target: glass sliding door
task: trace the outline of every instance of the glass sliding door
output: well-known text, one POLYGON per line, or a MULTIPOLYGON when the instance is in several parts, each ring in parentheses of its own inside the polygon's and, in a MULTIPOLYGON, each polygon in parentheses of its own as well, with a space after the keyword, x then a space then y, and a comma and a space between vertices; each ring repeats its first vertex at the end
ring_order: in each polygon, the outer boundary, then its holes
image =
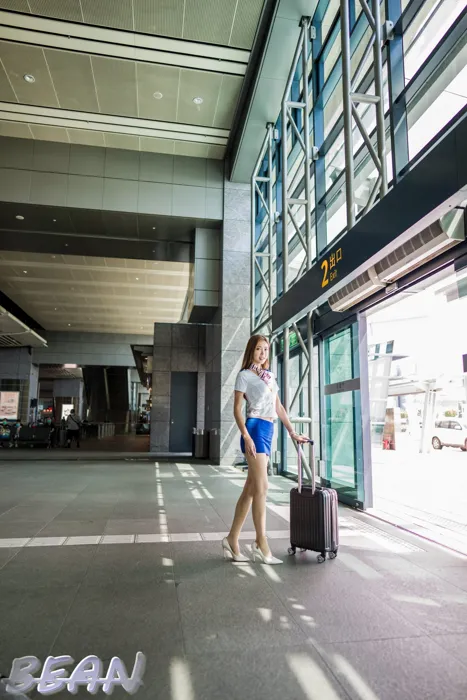
MULTIPOLYGON (((368 402, 366 377, 361 377, 359 346, 366 340, 366 334, 359 336, 359 321, 356 320, 338 331, 322 337, 320 342, 321 394, 321 408, 322 412, 321 435, 322 444, 321 457, 321 479, 323 484, 336 489, 340 500, 350 505, 362 508, 368 505, 365 501, 365 472, 371 469, 364 446, 362 416, 362 387, 364 391, 364 403, 368 402)), ((364 324, 364 318, 360 323, 364 324)))

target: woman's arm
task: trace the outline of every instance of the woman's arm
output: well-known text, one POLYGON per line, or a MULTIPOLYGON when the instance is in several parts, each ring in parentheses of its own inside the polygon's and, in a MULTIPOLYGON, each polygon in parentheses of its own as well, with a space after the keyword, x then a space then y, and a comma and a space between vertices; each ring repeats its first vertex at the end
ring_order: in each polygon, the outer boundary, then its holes
POLYGON ((309 439, 296 433, 285 410, 278 396, 276 398, 276 411, 279 418, 282 422, 291 437, 298 442, 304 442, 309 439))
POLYGON ((243 406, 244 396, 243 392, 235 390, 234 399, 234 414, 235 420, 243 438, 244 438, 246 451, 254 456, 256 453, 256 449, 254 443, 247 430, 245 423, 243 412, 243 406))

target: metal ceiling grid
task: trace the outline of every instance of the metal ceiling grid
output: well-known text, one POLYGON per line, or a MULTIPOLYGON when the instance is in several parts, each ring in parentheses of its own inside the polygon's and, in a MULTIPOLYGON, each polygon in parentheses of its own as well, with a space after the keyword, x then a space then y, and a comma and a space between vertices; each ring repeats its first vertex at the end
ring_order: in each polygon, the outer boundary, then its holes
POLYGON ((0 9, 27 13, 57 19, 154 35, 171 37, 212 44, 251 49, 255 32, 264 0, 165 0, 159 3, 152 0, 108 0, 0 0, 0 9))
POLYGON ((113 0, 0 0, 0 103, 0 135, 207 158, 223 159, 245 75, 264 0, 122 0, 117 3, 113 0), (27 75, 34 76, 31 82, 24 80, 27 75))
POLYGON ((151 333, 154 322, 179 322, 184 305, 190 277, 190 263, 184 263, 90 257, 2 251, 0 255, 0 282, 6 294, 48 330, 99 331, 113 333, 151 333))

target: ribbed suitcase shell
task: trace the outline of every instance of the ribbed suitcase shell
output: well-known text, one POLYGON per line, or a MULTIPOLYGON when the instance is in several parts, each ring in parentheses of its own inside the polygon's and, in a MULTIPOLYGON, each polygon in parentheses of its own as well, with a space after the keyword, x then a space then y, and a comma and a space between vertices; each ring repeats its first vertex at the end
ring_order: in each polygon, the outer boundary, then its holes
POLYGON ((339 545, 338 520, 338 500, 336 491, 332 489, 316 487, 314 495, 310 486, 302 486, 301 493, 296 487, 290 491, 290 535, 291 547, 305 549, 318 552, 324 557, 326 553, 337 553, 339 545))
POLYGON ((310 441, 312 454, 311 458, 312 486, 302 486, 301 446, 298 444, 298 488, 293 488, 290 493, 290 531, 291 553, 295 553, 296 548, 320 552, 319 561, 324 561, 328 552, 331 557, 337 556, 339 544, 338 513, 338 500, 337 493, 334 489, 315 486, 315 465, 314 442, 310 441))

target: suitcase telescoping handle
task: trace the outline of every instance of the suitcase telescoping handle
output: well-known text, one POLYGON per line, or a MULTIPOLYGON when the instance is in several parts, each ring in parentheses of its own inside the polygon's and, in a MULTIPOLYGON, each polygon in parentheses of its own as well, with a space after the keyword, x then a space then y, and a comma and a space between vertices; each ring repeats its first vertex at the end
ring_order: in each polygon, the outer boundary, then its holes
MULTIPOLYGON (((303 478, 302 471, 302 446, 300 443, 296 443, 298 458, 298 492, 301 493, 302 489, 302 482, 303 478)), ((316 480, 315 471, 315 463, 314 444, 314 440, 306 440, 310 444, 311 450, 311 457, 310 464, 312 479, 312 493, 314 496, 315 490, 315 484, 316 480)))

